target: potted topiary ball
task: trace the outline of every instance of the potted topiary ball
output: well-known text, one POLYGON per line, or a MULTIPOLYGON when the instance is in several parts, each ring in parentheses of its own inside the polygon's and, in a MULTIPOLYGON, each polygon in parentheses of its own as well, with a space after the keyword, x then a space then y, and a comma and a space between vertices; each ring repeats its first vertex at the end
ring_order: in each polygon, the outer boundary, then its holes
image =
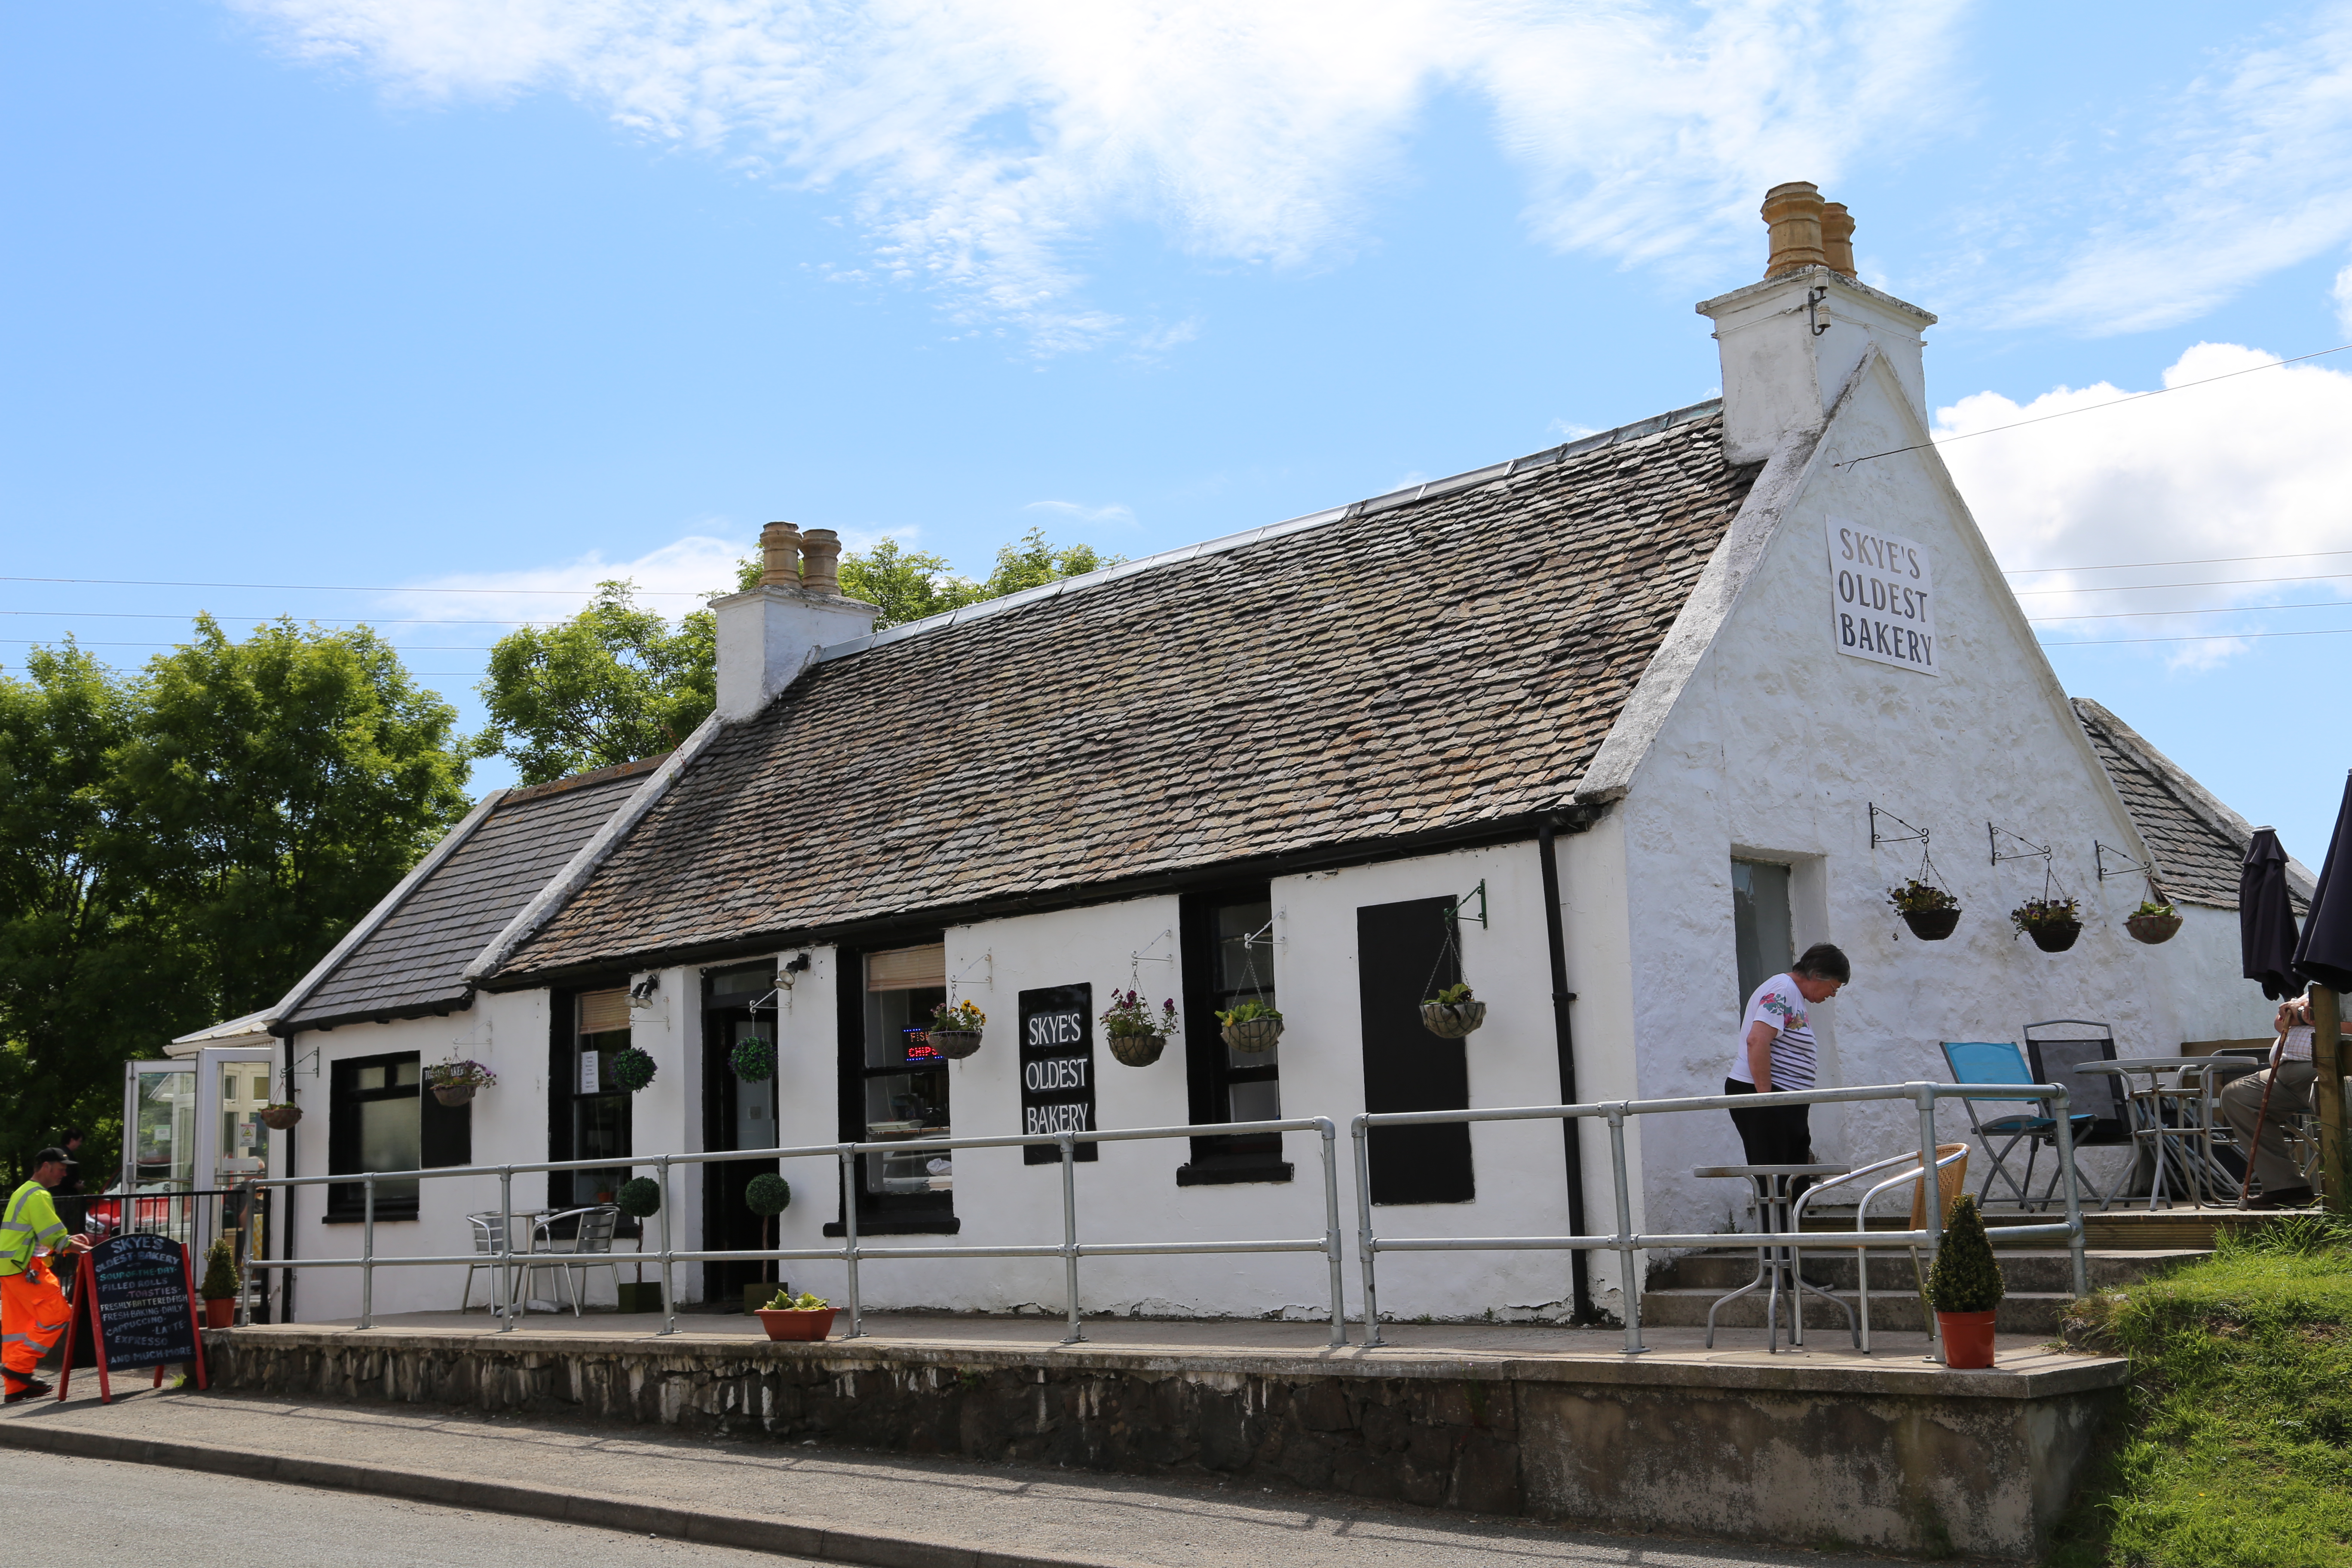
POLYGON ((639 1048, 630 1046, 614 1054, 612 1059, 611 1075, 614 1082, 625 1090, 633 1094, 641 1091, 654 1080, 658 1068, 652 1056, 639 1048))
POLYGON ((233 1243, 226 1237, 216 1239, 207 1251, 205 1269, 197 1293, 204 1301, 205 1326, 209 1329, 232 1328, 240 1279, 233 1243))
POLYGON ((2147 900, 2141 903, 2136 912, 2126 920, 2126 931, 2137 941, 2150 945, 2160 944, 2171 939, 2182 928, 2183 919, 2169 900, 2147 900))
POLYGON ((1973 1196, 1962 1193, 1952 1205, 1946 1231, 1928 1276, 1927 1291, 1936 1315, 1947 1366, 1958 1369, 1987 1368, 1995 1364, 1994 1329, 1997 1305, 2004 1295, 2004 1285, 1973 1196))
MULTIPOLYGON (((753 1175, 744 1191, 744 1205, 762 1219, 762 1251, 772 1248, 774 1220, 788 1207, 793 1195, 788 1180, 772 1172, 753 1175)), ((746 1311, 759 1310, 760 1303, 777 1292, 781 1282, 769 1279, 744 1286, 746 1311)))
POLYGON ((656 1312, 662 1310, 660 1283, 647 1284, 644 1279, 642 1254, 645 1249, 643 1222, 660 1211, 661 1202, 659 1183, 651 1177, 635 1177, 623 1184, 614 1198, 621 1214, 640 1223, 637 1239, 638 1260, 635 1266, 636 1281, 618 1285, 620 1312, 656 1312))
POLYGON ((765 1081, 772 1075, 777 1061, 773 1045, 762 1036, 751 1035, 739 1040, 730 1050, 729 1059, 731 1069, 741 1081, 754 1083, 765 1081))
POLYGON ((1941 941, 1948 937, 1956 927, 1961 910, 1956 898, 1943 888, 1914 878, 1900 888, 1888 889, 1888 901, 1893 905, 1915 937, 1924 941, 1941 941))
POLYGON ((2042 952, 2053 953, 2066 951, 2074 945, 2083 930, 2076 900, 2071 899, 2032 899, 2011 911, 2011 917, 2018 931, 2028 936, 2042 952))
POLYGON ((1423 1001, 1420 1009, 1422 1020, 1428 1030, 1441 1038, 1458 1039, 1465 1037, 1483 1025, 1486 1010, 1486 1003, 1475 999, 1466 984, 1457 984, 1443 989, 1433 997, 1423 1001))

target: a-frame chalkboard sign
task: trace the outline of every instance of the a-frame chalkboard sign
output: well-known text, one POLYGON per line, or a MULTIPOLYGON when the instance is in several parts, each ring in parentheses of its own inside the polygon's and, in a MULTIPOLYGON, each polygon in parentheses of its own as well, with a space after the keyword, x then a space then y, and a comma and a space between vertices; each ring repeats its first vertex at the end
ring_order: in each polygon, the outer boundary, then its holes
POLYGON ((197 1317, 191 1258, 185 1245, 156 1234, 134 1233, 111 1237, 81 1255, 64 1366, 57 1397, 65 1400, 75 1359, 73 1339, 86 1322, 92 1336, 102 1403, 110 1402, 110 1372, 154 1367, 154 1386, 161 1386, 164 1364, 192 1364, 199 1389, 209 1386, 197 1317))

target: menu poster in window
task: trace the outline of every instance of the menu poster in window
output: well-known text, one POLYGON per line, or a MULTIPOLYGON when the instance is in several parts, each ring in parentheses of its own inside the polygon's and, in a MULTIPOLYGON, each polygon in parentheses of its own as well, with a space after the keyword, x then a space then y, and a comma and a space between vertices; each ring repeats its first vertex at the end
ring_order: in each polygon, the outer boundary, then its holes
MULTIPOLYGON (((1019 1049, 1022 1083, 1023 1133, 1032 1135, 1097 1131, 1091 984, 1024 990, 1019 994, 1019 1049)), ((1054 1145, 1028 1145, 1024 1150, 1025 1164, 1057 1163, 1061 1154, 1054 1145)), ((1097 1158, 1097 1144, 1079 1143, 1074 1152, 1076 1161, 1092 1161, 1097 1158)))
MULTIPOLYGON (((69 1335, 87 1330, 94 1342, 103 1403, 110 1399, 110 1373, 154 1366, 159 1385, 163 1365, 181 1363, 194 1367, 199 1388, 207 1385, 198 1331, 191 1259, 184 1245, 151 1232, 111 1237, 82 1255, 78 1272, 77 1304, 88 1303, 89 1317, 77 1310, 69 1335)), ((58 1396, 66 1397, 75 1352, 69 1343, 58 1396)))

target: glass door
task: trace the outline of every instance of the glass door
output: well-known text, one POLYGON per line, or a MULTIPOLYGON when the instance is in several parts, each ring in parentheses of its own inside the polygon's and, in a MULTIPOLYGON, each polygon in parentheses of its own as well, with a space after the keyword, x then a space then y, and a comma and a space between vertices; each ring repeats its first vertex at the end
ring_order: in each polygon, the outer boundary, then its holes
MULTIPOLYGON (((199 1190, 216 1194, 196 1202, 192 1243, 200 1255, 215 1236, 236 1229, 245 1217, 226 1195, 243 1181, 268 1175, 268 1133, 258 1119, 258 1111, 269 1102, 273 1053, 268 1047, 210 1047, 199 1051, 194 1086, 195 1146, 192 1174, 201 1180, 199 1190)), ((251 1256, 258 1237, 249 1237, 239 1251, 251 1256)))
POLYGON ((160 1231, 188 1241, 187 1212, 197 1170, 195 1062, 165 1060, 126 1062, 121 1172, 106 1196, 92 1201, 90 1213, 120 1231, 160 1231))

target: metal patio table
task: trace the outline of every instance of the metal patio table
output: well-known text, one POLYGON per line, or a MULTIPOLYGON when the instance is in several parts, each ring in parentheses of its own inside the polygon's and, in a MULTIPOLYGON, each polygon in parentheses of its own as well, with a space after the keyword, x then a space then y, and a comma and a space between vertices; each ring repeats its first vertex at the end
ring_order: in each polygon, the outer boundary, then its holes
POLYGON ((2168 1191, 2167 1170, 2177 1172, 2181 1196, 2199 1205, 2225 1182, 2226 1173, 2213 1161, 2214 1094, 2218 1082, 2260 1066, 2242 1058, 2204 1056, 2174 1056, 2122 1058, 2079 1064, 2078 1073, 2098 1074, 2146 1079, 2146 1089, 2127 1088, 2126 1100, 2131 1110, 2134 1140, 2151 1149, 2153 1163, 2148 1211, 2174 1201, 2168 1191), (2186 1103, 2186 1082, 2168 1088, 2160 1080, 2168 1073, 2196 1076, 2199 1087, 2196 1121, 2166 1125, 2163 1111, 2167 1098, 2186 1103), (2246 1061, 2243 1069, 2230 1065, 2246 1061))
MULTIPOLYGON (((1716 1315, 1723 1304, 1762 1288, 1768 1291, 1768 1352, 1777 1353, 1780 1268, 1786 1267, 1791 1279, 1791 1347, 1801 1348, 1803 1342, 1801 1292, 1810 1291, 1839 1307, 1845 1314, 1856 1349, 1860 1347, 1859 1331, 1852 1307, 1829 1291, 1802 1279, 1801 1247, 1768 1246, 1757 1247, 1758 1269, 1755 1279, 1721 1297, 1709 1307, 1706 1345, 1713 1348, 1716 1315)), ((1696 1168, 1693 1173, 1699 1178, 1736 1178, 1750 1181, 1759 1194, 1762 1221, 1767 1232, 1790 1233, 1790 1207, 1797 1196, 1789 1188, 1798 1178, 1843 1176, 1853 1170, 1848 1163, 1815 1163, 1796 1165, 1714 1165, 1696 1168)))

